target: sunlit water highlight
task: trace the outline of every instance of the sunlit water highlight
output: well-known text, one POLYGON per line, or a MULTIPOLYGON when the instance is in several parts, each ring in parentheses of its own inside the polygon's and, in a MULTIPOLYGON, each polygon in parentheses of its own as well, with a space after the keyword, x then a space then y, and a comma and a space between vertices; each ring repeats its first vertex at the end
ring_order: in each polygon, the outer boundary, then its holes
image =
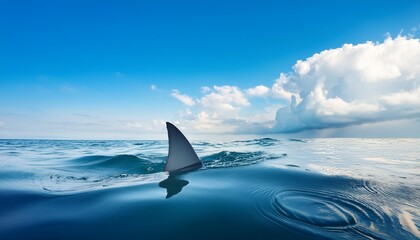
POLYGON ((193 145, 205 165, 201 170, 171 177, 162 171, 167 155, 167 141, 63 141, 41 140, 0 140, 0 239, 85 239, 89 238, 162 239, 420 239, 420 139, 286 139, 260 138, 251 140, 229 141, 193 141, 193 145))

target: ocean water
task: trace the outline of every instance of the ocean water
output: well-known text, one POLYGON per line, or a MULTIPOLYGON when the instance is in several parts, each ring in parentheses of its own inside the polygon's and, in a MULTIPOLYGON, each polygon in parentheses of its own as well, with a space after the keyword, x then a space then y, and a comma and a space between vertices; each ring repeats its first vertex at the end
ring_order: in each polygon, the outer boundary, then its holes
POLYGON ((170 177, 162 171, 167 155, 168 141, 75 141, 53 140, 0 140, 0 239, 240 239, 420 239, 420 139, 307 139, 257 138, 248 140, 206 141, 192 141, 193 146, 205 165, 202 169, 184 174, 170 177))

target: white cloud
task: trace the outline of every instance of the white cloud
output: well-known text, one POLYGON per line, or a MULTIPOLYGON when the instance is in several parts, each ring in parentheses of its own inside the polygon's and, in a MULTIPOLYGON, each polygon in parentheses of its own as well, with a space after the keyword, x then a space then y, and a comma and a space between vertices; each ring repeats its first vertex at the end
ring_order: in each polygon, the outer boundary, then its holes
POLYGON ((410 107, 420 107, 420 86, 416 89, 411 91, 402 91, 394 93, 380 97, 384 102, 390 105, 410 107))
POLYGON ((135 129, 144 129, 145 127, 144 125, 138 122, 127 122, 126 125, 127 128, 132 129, 132 128, 135 129))
POLYGON ((420 40, 407 37, 399 36, 395 38, 388 37, 383 43, 368 42, 356 45, 346 44, 339 48, 322 51, 304 60, 297 61, 291 73, 280 73, 279 77, 270 88, 264 85, 260 85, 244 90, 236 86, 218 86, 201 88, 203 96, 194 100, 186 95, 180 94, 177 90, 173 90, 172 95, 192 108, 188 108, 180 114, 182 119, 181 124, 187 128, 203 132, 290 133, 313 129, 325 129, 330 128, 330 133, 334 128, 347 127, 354 130, 355 125, 362 125, 360 129, 371 125, 383 126, 386 121, 397 123, 406 120, 411 123, 417 123, 420 118, 420 40), (265 102, 258 101, 253 107, 247 97, 265 97, 265 102))
POLYGON ((197 100, 199 104, 199 109, 198 113, 194 114, 194 119, 189 123, 193 125, 193 128, 199 131, 216 132, 233 132, 238 126, 231 123, 227 123, 228 120, 239 118, 242 108, 250 106, 250 104, 244 93, 238 87, 226 85, 224 86, 213 86, 213 89, 210 89, 206 95, 197 100))
POLYGON ((194 124, 194 128, 200 131, 206 131, 215 129, 219 124, 220 126, 220 120, 216 118, 212 118, 209 114, 204 111, 201 111, 196 114, 195 118, 192 123, 194 124))
POLYGON ((179 115, 184 121, 180 123, 187 129, 192 129, 201 132, 232 132, 239 127, 230 120, 240 118, 240 113, 243 108, 251 105, 245 95, 239 87, 226 85, 224 86, 215 86, 211 89, 207 87, 203 87, 202 89, 205 94, 200 98, 194 101, 195 105, 193 109, 187 108, 183 111, 181 111, 179 115))
POLYGON ((157 119, 153 120, 153 128, 156 129, 165 129, 166 127, 166 121, 162 120, 155 120, 157 119))
POLYGON ((194 106, 195 104, 195 103, 194 99, 193 99, 187 95, 181 94, 178 90, 174 89, 171 94, 174 97, 180 101, 184 104, 188 106, 194 106))
POLYGON ((205 94, 211 91, 211 88, 207 86, 205 86, 201 87, 202 94, 203 93, 205 94))
POLYGON ((153 83, 150 87, 151 90, 154 91, 158 89, 156 85, 154 84, 153 83))
POLYGON ((230 115, 233 113, 237 113, 243 107, 250 105, 247 98, 239 88, 235 86, 231 86, 225 85, 227 86, 214 86, 214 91, 202 97, 199 101, 200 104, 203 108, 216 114, 222 113, 230 115))
POLYGON ((250 88, 246 91, 248 95, 253 96, 257 96, 262 97, 266 96, 270 93, 270 89, 267 87, 263 85, 259 85, 253 88, 250 88))
POLYGON ((388 38, 382 43, 376 43, 368 42, 356 45, 346 44, 340 48, 322 51, 303 61, 298 61, 293 68, 295 72, 288 74, 281 74, 279 79, 272 86, 273 96, 290 100, 290 106, 278 109, 274 131, 283 132, 294 132, 309 129, 339 127, 370 122, 378 122, 393 119, 402 119, 420 116, 420 44, 419 39, 413 39, 399 36, 394 39, 388 38))
POLYGON ((276 80, 271 89, 273 98, 274 97, 279 98, 289 101, 291 101, 292 97, 293 96, 298 99, 298 102, 300 102, 300 97, 298 93, 294 93, 290 91, 297 91, 297 86, 283 73, 281 73, 279 78, 276 80), (291 90, 286 90, 286 89, 290 89, 291 90))
POLYGON ((165 121, 161 120, 153 119, 155 120, 131 121, 127 121, 121 120, 117 122, 109 123, 109 124, 113 130, 114 129, 122 131, 130 131, 146 133, 159 132, 165 132, 166 125, 165 121))

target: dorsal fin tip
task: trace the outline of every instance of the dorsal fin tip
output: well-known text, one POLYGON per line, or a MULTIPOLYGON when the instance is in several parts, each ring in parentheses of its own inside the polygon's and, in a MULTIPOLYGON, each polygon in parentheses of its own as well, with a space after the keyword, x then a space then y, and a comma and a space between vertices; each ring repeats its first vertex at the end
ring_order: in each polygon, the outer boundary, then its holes
POLYGON ((202 167, 202 163, 195 151, 188 140, 178 128, 170 122, 166 122, 167 129, 168 133, 169 144, 169 148, 167 160, 164 170, 170 173, 170 174, 195 170, 202 167))

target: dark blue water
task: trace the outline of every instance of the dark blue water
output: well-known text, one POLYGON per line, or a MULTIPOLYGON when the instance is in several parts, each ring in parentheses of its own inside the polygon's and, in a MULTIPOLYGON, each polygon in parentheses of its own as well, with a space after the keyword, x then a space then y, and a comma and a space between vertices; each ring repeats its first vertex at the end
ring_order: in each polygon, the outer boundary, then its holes
POLYGON ((171 177, 162 171, 167 155, 167 141, 61 141, 39 140, 0 140, 0 239, 218 239, 420 239, 420 139, 285 139, 261 138, 251 140, 229 141, 194 141, 193 145, 205 165, 201 170, 171 177))

